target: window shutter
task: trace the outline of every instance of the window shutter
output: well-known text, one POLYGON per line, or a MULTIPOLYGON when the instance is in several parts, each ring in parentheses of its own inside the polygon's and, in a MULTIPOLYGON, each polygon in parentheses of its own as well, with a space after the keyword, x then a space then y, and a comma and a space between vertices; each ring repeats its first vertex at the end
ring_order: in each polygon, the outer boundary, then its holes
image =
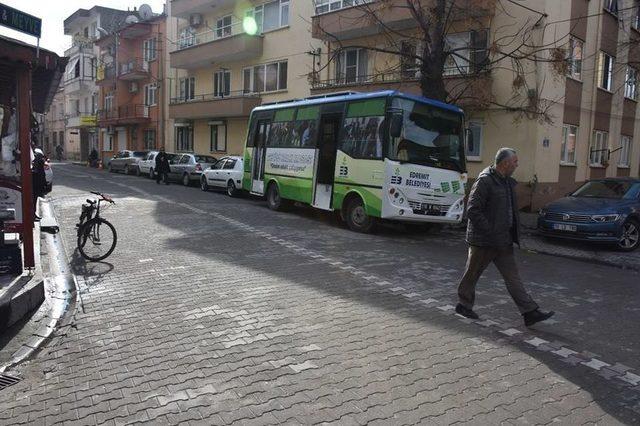
POLYGON ((471 31, 471 44, 473 49, 471 53, 472 72, 477 73, 485 71, 488 65, 488 37, 487 30, 471 31))
POLYGON ((367 77, 368 73, 368 54, 367 50, 363 49, 359 49, 358 52, 358 81, 365 81, 367 77))

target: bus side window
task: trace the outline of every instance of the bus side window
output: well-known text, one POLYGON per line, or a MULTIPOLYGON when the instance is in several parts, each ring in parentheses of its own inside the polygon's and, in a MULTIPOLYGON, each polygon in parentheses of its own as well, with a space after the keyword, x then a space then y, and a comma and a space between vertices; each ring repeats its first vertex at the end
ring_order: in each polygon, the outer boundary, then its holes
POLYGON ((380 98, 369 100, 350 103, 347 110, 347 116, 344 120, 340 149, 348 155, 354 158, 367 159, 382 159, 385 122, 385 98, 380 98))

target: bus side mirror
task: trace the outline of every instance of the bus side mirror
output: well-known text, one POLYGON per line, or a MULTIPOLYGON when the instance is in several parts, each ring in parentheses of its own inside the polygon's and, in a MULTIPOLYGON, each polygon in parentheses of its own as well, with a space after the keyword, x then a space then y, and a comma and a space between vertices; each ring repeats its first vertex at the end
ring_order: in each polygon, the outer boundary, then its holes
POLYGON ((401 114, 393 114, 391 115, 390 124, 390 133, 391 137, 397 138, 401 136, 402 127, 403 123, 403 115, 401 114))
POLYGON ((465 134, 467 146, 467 151, 472 152, 474 151, 474 142, 473 133, 471 129, 467 128, 466 130, 465 128, 465 134))

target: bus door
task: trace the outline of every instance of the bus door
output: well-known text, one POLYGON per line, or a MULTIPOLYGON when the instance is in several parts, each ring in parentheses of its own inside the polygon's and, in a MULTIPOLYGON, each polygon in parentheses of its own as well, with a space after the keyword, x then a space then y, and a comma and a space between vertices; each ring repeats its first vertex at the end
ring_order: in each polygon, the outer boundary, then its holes
POLYGON ((264 194, 264 171, 265 167, 266 145, 270 127, 270 121, 265 120, 258 121, 256 130, 254 133, 254 146, 252 160, 251 176, 252 178, 251 193, 262 195, 264 194))
POLYGON ((313 206, 325 210, 330 210, 334 182, 336 157, 339 132, 342 120, 342 114, 330 113, 328 114, 322 114, 320 122, 320 130, 318 138, 318 149, 314 198, 313 206))

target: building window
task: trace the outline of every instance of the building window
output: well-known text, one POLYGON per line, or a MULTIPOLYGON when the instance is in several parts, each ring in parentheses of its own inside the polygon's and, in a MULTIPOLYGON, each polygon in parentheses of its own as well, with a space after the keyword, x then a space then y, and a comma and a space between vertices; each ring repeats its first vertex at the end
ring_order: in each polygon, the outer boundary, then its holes
POLYGON ((632 17, 631 26, 637 30, 640 30, 640 0, 635 0, 634 7, 633 9, 632 7, 632 17))
POLYGON ((625 97, 633 100, 637 100, 638 94, 638 70, 628 65, 625 80, 625 97))
MULTIPOLYGON (((464 32, 466 33, 449 34, 445 36, 445 49, 448 54, 445 61, 444 70, 444 75, 454 75, 467 74, 473 71, 471 67, 472 61, 472 51, 475 53, 477 49, 473 47, 472 32, 464 32)), ((478 47, 486 51, 486 34, 484 38, 485 46, 478 47)), ((484 35, 487 32, 482 32, 484 35)))
POLYGON ((364 49, 345 49, 340 51, 336 57, 336 82, 340 84, 365 81, 367 77, 368 65, 367 51, 364 49))
POLYGON ((569 47, 567 61, 567 75, 572 78, 577 80, 581 80, 581 76, 583 55, 583 43, 581 40, 571 37, 569 43, 569 47))
POLYGON ((618 14, 618 0, 604 0, 604 9, 617 16, 618 14))
POLYGON ((183 49, 194 45, 196 42, 195 30, 191 27, 187 27, 182 29, 179 34, 178 47, 179 49, 183 49))
POLYGON ((150 38, 152 39, 148 39, 143 42, 143 56, 144 60, 148 62, 156 59, 157 55, 156 40, 156 38, 150 38))
POLYGON ((152 129, 146 129, 143 131, 143 135, 144 149, 146 150, 150 150, 155 148, 156 146, 156 130, 152 129))
POLYGON ((245 17, 253 17, 256 22, 258 30, 258 34, 289 25, 289 0, 278 0, 260 5, 245 12, 245 17))
POLYGON ((288 63, 285 61, 265 64, 243 69, 243 91, 266 92, 287 89, 287 83, 288 63))
POLYGON ((471 131, 473 135, 473 149, 469 149, 469 146, 466 147, 466 155, 467 159, 479 161, 481 159, 483 140, 483 136, 484 124, 479 121, 469 121, 468 126, 471 131))
POLYGON ((621 139, 620 153, 618 163, 618 167, 630 167, 630 157, 632 141, 632 137, 623 135, 621 139))
POLYGON ((561 154, 560 164, 572 165, 575 164, 575 152, 576 148, 578 127, 576 126, 565 124, 562 129, 561 154))
POLYGON ((57 132, 53 131, 55 132, 52 132, 52 141, 54 146, 57 146, 57 132))
POLYGON ((176 149, 178 152, 185 151, 189 152, 193 151, 193 127, 189 126, 176 126, 175 131, 176 149))
POLYGON ((156 104, 156 99, 157 87, 156 83, 152 83, 154 84, 149 84, 144 86, 144 101, 146 106, 155 106, 156 104))
POLYGON ((228 37, 232 35, 232 15, 228 15, 221 18, 217 20, 216 27, 216 38, 228 37))
POLYGON ((180 78, 179 83, 179 96, 180 100, 184 101, 189 100, 193 100, 195 97, 195 77, 190 77, 186 78, 180 78))
POLYGON ((104 133, 103 142, 103 151, 112 151, 113 149, 113 141, 114 137, 113 134, 109 133, 104 133))
POLYGON ((230 94, 230 86, 231 74, 229 70, 222 70, 214 73, 214 96, 218 97, 229 96, 230 94))
POLYGON ((608 91, 611 91, 612 87, 613 69, 614 58, 601 51, 598 57, 598 65, 597 69, 598 75, 598 87, 599 87, 608 91))
POLYGON ((596 166, 594 167, 602 166, 608 159, 608 132, 600 131, 594 131, 593 135, 593 139, 590 151, 590 156, 589 158, 590 166, 596 166))
POLYGON ((227 137, 226 132, 226 125, 222 122, 214 124, 210 124, 210 152, 222 151, 226 151, 226 141, 227 137))
POLYGON ((418 64, 418 54, 419 50, 416 42, 406 40, 401 42, 400 51, 400 64, 401 78, 406 79, 410 79, 417 78, 420 68, 418 64))
POLYGON ((367 3, 372 0, 315 0, 316 14, 320 14, 325 13, 343 8, 367 3))
POLYGON ((104 98, 104 109, 107 111, 111 111, 113 108, 113 93, 108 93, 104 98))

